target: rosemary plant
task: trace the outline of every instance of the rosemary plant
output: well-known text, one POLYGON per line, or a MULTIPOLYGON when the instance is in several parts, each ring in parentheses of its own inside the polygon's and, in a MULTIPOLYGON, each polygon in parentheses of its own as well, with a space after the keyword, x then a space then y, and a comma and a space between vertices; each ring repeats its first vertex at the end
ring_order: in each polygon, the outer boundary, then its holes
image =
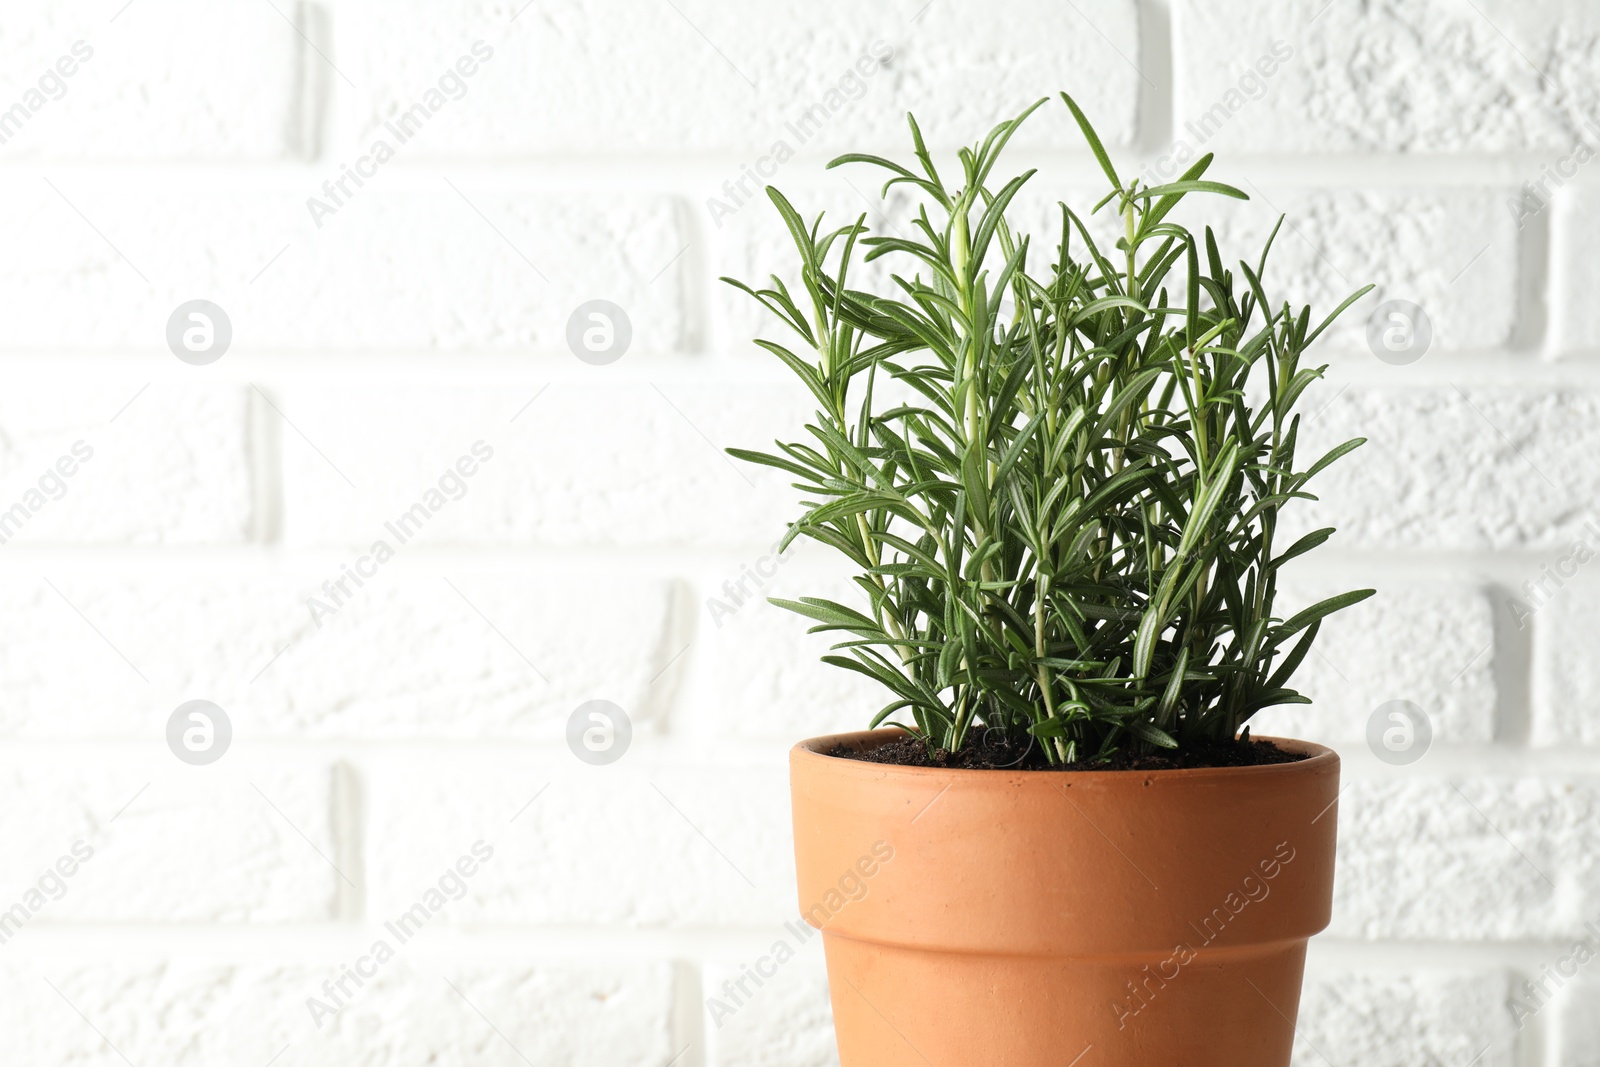
POLYGON ((767 289, 725 279, 760 301, 800 339, 796 346, 757 340, 801 379, 820 405, 803 441, 777 442, 774 453, 729 448, 733 456, 790 473, 806 499, 784 542, 803 536, 832 546, 859 567, 860 608, 816 598, 776 602, 845 637, 824 660, 878 680, 894 696, 871 722, 896 721, 939 753, 974 745, 976 728, 1039 747, 1051 765, 1233 740, 1258 709, 1308 700, 1288 685, 1328 614, 1372 595, 1368 589, 1326 599, 1286 619, 1274 614, 1279 573, 1286 563, 1327 541, 1331 527, 1279 545, 1280 512, 1320 470, 1364 442, 1352 439, 1297 470, 1298 401, 1326 367, 1301 367, 1302 354, 1364 288, 1312 329, 1309 310, 1273 305, 1264 286, 1266 254, 1227 270, 1210 227, 1199 238, 1170 217, 1188 194, 1246 195, 1204 177, 1210 154, 1169 185, 1124 183, 1078 104, 1061 94, 1112 188, 1093 211, 1115 210, 1122 235, 1111 250, 1098 247, 1081 216, 1062 203, 1050 262, 1006 217, 1032 170, 1000 183, 993 173, 1007 142, 1043 99, 960 154, 961 186, 948 187, 910 116, 914 163, 849 153, 829 165, 870 164, 919 195, 913 237, 871 232, 864 216, 837 230, 808 225, 778 189, 767 188, 799 252, 800 293, 775 276, 767 289), (853 264, 888 256, 915 269, 894 276, 892 294, 849 288, 853 264))

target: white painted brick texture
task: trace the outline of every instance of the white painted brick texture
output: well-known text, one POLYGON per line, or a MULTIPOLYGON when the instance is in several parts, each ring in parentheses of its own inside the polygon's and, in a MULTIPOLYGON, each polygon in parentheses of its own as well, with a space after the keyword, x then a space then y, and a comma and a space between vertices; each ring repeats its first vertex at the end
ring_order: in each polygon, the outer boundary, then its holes
POLYGON ((339 166, 293 171, 279 189, 169 190, 104 184, 102 177, 61 176, 56 189, 18 179, 8 194, 20 208, 0 222, 0 238, 13 246, 39 248, 42 258, 0 266, 0 277, 18 304, 2 346, 10 350, 87 349, 116 352, 165 350, 165 327, 173 307, 202 293, 228 310, 241 351, 490 351, 566 353, 566 322, 575 305, 600 295, 626 308, 634 324, 633 348, 656 354, 678 350, 688 336, 680 208, 670 198, 646 193, 591 197, 576 189, 547 195, 484 187, 481 180, 440 175, 399 188, 406 176, 384 173, 369 186, 343 185, 349 196, 324 193, 323 183, 343 177, 339 166), (376 293, 386 311, 374 318, 364 310, 376 293), (331 207, 329 215, 307 209, 311 197, 331 207))
POLYGON ((332 920, 341 916, 345 891, 355 889, 334 866, 343 846, 335 822, 344 775, 328 763, 234 768, 219 775, 201 776, 168 760, 114 762, 103 758, 79 761, 75 769, 29 765, 7 767, 0 782, 9 855, 6 901, 24 901, 27 890, 64 855, 82 856, 73 849, 80 840, 91 853, 58 894, 47 886, 44 906, 27 905, 34 914, 25 928, 68 922, 267 924, 332 920))
MULTIPOLYGON (((393 116, 408 109, 478 39, 496 50, 464 93, 447 129, 428 130, 426 151, 449 155, 535 155, 726 151, 751 164, 780 140, 809 154, 902 144, 905 112, 914 106, 935 144, 964 145, 976 126, 989 126, 1076 79, 1115 143, 1133 140, 1139 91, 1139 13, 1132 0, 1092 0, 1075 8, 1037 0, 998 0, 984 20, 972 19, 963 9, 875 0, 781 0, 754 18, 705 0, 643 8, 622 0, 476 0, 464 5, 418 0, 398 4, 334 0, 335 46, 353 59, 349 73, 360 89, 342 96, 336 114, 353 145, 363 145, 393 116), (448 12, 448 33, 417 33, 448 12), (1026 38, 1011 31, 1018 24, 1034 27, 1026 38)), ((1077 144, 1065 115, 1039 124, 1042 144, 1077 144)))
POLYGON ((603 696, 628 709, 642 727, 665 718, 672 677, 662 676, 682 644, 671 647, 674 604, 687 596, 663 577, 581 580, 556 570, 413 567, 398 559, 342 602, 324 587, 347 576, 353 551, 290 572, 253 567, 199 573, 169 570, 129 577, 121 568, 0 578, 1 619, 9 620, 2 655, 11 681, 1 722, 9 737, 147 739, 188 694, 203 693, 230 711, 240 734, 258 738, 560 737, 568 712, 584 700, 603 696), (585 602, 584 623, 574 626, 573 602, 585 602))
POLYGON ((1175 50, 1179 90, 1175 118, 1180 126, 1199 121, 1231 91, 1260 98, 1247 121, 1227 121, 1207 144, 1207 148, 1279 153, 1486 153, 1528 151, 1568 152, 1581 140, 1594 140, 1588 126, 1596 117, 1594 46, 1600 34, 1593 10, 1555 0, 1456 2, 1452 0, 1384 0, 1369 4, 1227 0, 1178 0, 1173 4, 1175 33, 1186 38, 1186 47, 1175 50), (1272 53, 1276 41, 1292 52, 1274 74, 1263 76, 1255 61, 1272 53))
MULTIPOLYGON (((1368 444, 1322 476, 1291 532, 1337 525, 1331 549, 1285 584, 1288 605, 1367 585, 1381 595, 1329 623, 1297 681, 1315 703, 1262 713, 1255 728, 1332 743, 1345 757, 1334 924, 1311 952, 1296 1065, 1600 1066, 1600 982, 1585 963, 1523 1019, 1516 999, 1600 927, 1600 669, 1596 669, 1600 539, 1600 266, 1600 152, 1600 14, 1576 3, 1468 0, 883 0, 717 4, 702 0, 310 0, 229 6, 179 0, 27 1, 0 23, 0 841, 0 1061, 9 1064, 545 1064, 575 1067, 828 1067, 836 1063, 821 954, 815 942, 728 1018, 706 1004, 795 917, 785 754, 798 738, 860 726, 887 698, 816 659, 827 643, 766 597, 852 594, 845 571, 816 545, 774 554, 795 498, 784 477, 725 456, 794 431, 813 403, 749 338, 775 328, 718 277, 788 276, 789 239, 758 186, 771 179, 806 212, 905 228, 907 201, 866 168, 822 169, 845 149, 908 156, 907 109, 944 154, 1040 97, 1069 89, 1095 119, 1124 172, 1156 180, 1202 150, 1252 199, 1209 205, 1226 256, 1251 258, 1281 212, 1270 295, 1325 310, 1364 283, 1376 285, 1318 350, 1331 367, 1305 404, 1303 455, 1361 435, 1368 444), (192 698, 226 709, 233 747, 211 767, 178 763, 164 742, 169 715, 192 698), (1430 716, 1433 747, 1414 765, 1385 765, 1367 749, 1369 717, 1389 700, 1411 700, 1430 716), (631 720, 632 745, 617 764, 589 767, 568 751, 569 717, 589 700, 613 701, 631 720), (231 319, 231 349, 208 367, 173 360, 165 336, 175 307, 212 299, 231 319), (426 926, 317 1025, 309 1003, 433 891, 426 926), (1408 367, 1381 363, 1367 347, 1368 316, 1391 299, 1423 306, 1433 343, 1408 367), (617 363, 581 363, 568 347, 574 311, 599 298, 624 310, 632 336, 617 363), (480 840, 494 856, 447 878, 480 840)), ((1017 138, 1015 165, 1041 167, 1016 210, 1041 235, 1061 198, 1086 211, 1103 180, 1058 104, 1017 138)), ((855 280, 886 285, 887 261, 855 280)))
POLYGON ((264 164, 306 155, 309 114, 307 56, 314 60, 303 35, 314 28, 318 7, 298 0, 236 13, 201 0, 161 0, 124 11, 117 5, 61 5, 42 0, 22 0, 9 6, 0 42, 8 61, 0 78, 0 97, 10 122, 0 120, 0 151, 5 159, 224 160, 264 164))
POLYGON ((281 1060, 318 1067, 437 1061, 468 1062, 508 1067, 518 1063, 561 1063, 594 1067, 620 1063, 667 1062, 671 1057, 671 972, 661 964, 608 968, 526 963, 510 966, 476 966, 455 961, 396 958, 354 994, 336 1015, 315 1026, 303 1001, 321 994, 321 983, 340 973, 339 964, 286 960, 232 966, 192 960, 164 962, 62 960, 7 966, 0 974, 9 1052, 19 1064, 122 1062, 108 1045, 134 1063, 157 1062, 196 1067, 207 1063, 281 1060))

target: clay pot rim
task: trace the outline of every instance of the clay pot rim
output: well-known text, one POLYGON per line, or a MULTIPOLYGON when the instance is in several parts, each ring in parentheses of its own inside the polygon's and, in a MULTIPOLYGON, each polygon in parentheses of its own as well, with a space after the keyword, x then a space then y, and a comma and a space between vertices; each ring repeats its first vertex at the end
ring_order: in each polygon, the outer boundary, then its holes
POLYGON ((826 751, 842 744, 863 747, 865 742, 885 743, 893 738, 907 736, 905 731, 891 726, 879 729, 818 736, 798 742, 791 750, 791 760, 826 764, 832 770, 855 768, 867 773, 910 780, 919 778, 962 779, 998 783, 1007 778, 1020 781, 1051 781, 1054 775, 1070 776, 1071 782, 1106 784, 1150 777, 1175 781, 1198 781, 1254 775, 1264 776, 1302 774, 1340 763, 1337 752, 1327 746, 1299 739, 1252 734, 1252 740, 1267 740, 1289 751, 1307 753, 1308 758, 1292 762, 1249 766, 1120 770, 1070 771, 919 767, 854 760, 828 755, 826 751))

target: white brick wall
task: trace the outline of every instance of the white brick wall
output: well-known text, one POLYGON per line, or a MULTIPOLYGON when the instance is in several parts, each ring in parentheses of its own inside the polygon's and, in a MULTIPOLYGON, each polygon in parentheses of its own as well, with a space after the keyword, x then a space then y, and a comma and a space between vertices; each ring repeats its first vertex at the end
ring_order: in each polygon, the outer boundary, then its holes
MULTIPOLYGON (((813 942, 734 1017, 713 1022, 703 1001, 770 947, 793 915, 784 752, 797 737, 859 725, 883 700, 858 679, 816 664, 819 643, 763 597, 841 589, 840 567, 813 548, 772 558, 791 497, 782 476, 732 465, 720 447, 769 441, 806 413, 806 396, 747 341, 761 317, 715 279, 788 270, 783 232, 747 177, 783 138, 799 151, 775 175, 802 205, 900 218, 870 173, 821 169, 842 148, 903 153, 906 109, 944 150, 1058 88, 1083 101, 1127 172, 1157 173, 1182 152, 1219 151, 1215 174, 1252 192, 1250 204, 1214 204, 1221 239, 1246 248, 1285 210, 1274 292, 1327 305, 1368 280, 1378 286, 1325 345, 1331 378, 1308 399, 1306 450, 1361 434, 1371 444, 1327 474, 1302 523, 1342 528, 1285 596, 1374 584, 1383 595, 1332 623, 1301 678, 1315 705, 1263 713, 1258 726, 1336 743, 1347 760, 1335 924, 1312 948, 1297 1064, 1595 1067, 1600 972, 1550 979, 1600 923, 1600 677, 1593 646, 1600 617, 1599 521, 1600 183, 1600 15, 1557 0, 832 0, 731 6, 702 0, 313 0, 218 4, 173 0, 8 4, 0 78, 0 513, 26 498, 62 457, 80 457, 0 551, 0 912, 21 901, 29 920, 0 943, 0 1059, 9 1064, 484 1064, 823 1067, 834 1062, 819 947, 813 942), (317 1026, 308 1008, 481 840, 494 855, 445 887, 427 922, 317 1026), (1365 316, 1388 299, 1415 300, 1430 314, 1434 346, 1417 364, 1391 367, 1366 350, 1365 316), (213 766, 180 764, 163 740, 174 707, 203 697, 229 712, 233 747, 213 766), (174 360, 164 335, 175 306, 204 297, 231 316, 232 348, 208 367, 174 360), (1414 766, 1389 767, 1366 749, 1368 716, 1398 698, 1429 713, 1434 747, 1414 766), (567 750, 568 716, 594 698, 626 710, 633 742, 618 764, 589 767, 567 750), (567 351, 568 317, 592 298, 625 308, 633 339, 617 363, 593 367, 567 351), (422 530, 320 618, 310 607, 431 489, 442 493, 422 530), (434 92, 427 121, 381 162, 373 143, 434 92), (459 483, 444 479, 480 440, 494 452, 459 483), (59 883, 46 875, 79 842, 94 853, 59 883), (802 144, 787 129, 820 113, 802 144)), ((1043 168, 1018 210, 1039 217, 1058 192, 1081 204, 1100 178, 1058 107, 1019 138, 1016 162, 1043 168)))

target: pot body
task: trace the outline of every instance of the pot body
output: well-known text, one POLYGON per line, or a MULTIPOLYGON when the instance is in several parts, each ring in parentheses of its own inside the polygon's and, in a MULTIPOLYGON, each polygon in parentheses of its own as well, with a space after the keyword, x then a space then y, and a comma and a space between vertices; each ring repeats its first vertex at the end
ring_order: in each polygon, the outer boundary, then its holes
POLYGON ((924 1067, 983 1063, 989 1067, 1289 1067, 1307 939, 1327 926, 1331 911, 1339 763, 1331 749, 1296 741, 1271 739, 1310 758, 1293 763, 1252 767, 1136 772, 973 771, 891 766, 823 755, 838 745, 871 746, 899 735, 888 730, 813 739, 791 751, 791 775, 800 902, 805 920, 823 932, 841 1067, 924 1067))

